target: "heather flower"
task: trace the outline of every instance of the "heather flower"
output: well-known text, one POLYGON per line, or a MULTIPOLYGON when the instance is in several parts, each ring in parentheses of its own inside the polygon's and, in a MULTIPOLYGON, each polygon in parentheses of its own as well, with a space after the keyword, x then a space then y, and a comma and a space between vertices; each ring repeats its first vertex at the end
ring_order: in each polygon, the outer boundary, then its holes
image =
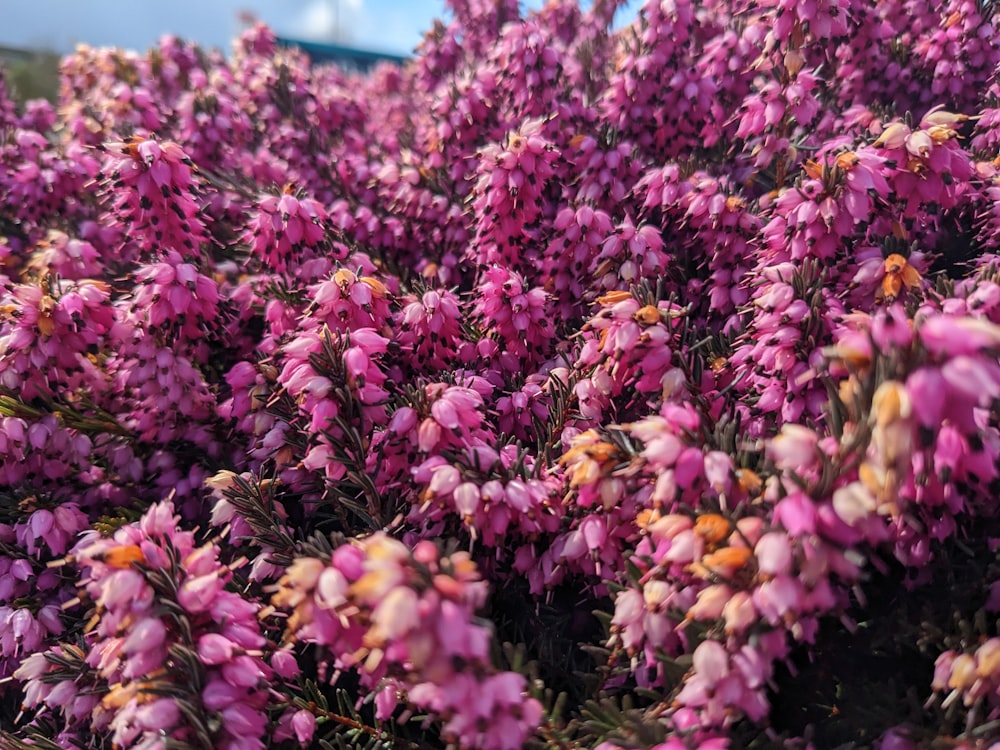
MULTIPOLYGON (((218 562, 218 549, 212 545, 196 548, 193 533, 178 529, 171 503, 153 506, 137 524, 122 527, 111 537, 84 537, 74 551, 83 576, 82 588, 94 608, 93 622, 86 635, 89 651, 82 660, 94 671, 94 727, 106 728, 117 743, 131 745, 165 735, 179 741, 192 740, 211 722, 213 741, 220 746, 263 747, 264 717, 261 713, 269 702, 266 690, 261 690, 271 672, 260 658, 247 653, 263 646, 255 606, 223 588, 232 572, 218 562), (224 641, 237 646, 231 651, 208 645, 224 641), (217 699, 217 686, 225 686, 231 698, 217 699), (205 596, 207 579, 214 582, 211 597, 205 596), (202 663, 198 657, 203 653, 211 657, 202 663)), ((67 698, 56 690, 32 693, 31 681, 45 678, 28 662, 17 675, 27 681, 31 704, 79 720, 67 698)))
POLYGON ((168 347, 159 345, 153 336, 136 336, 108 363, 116 385, 126 400, 122 410, 123 426, 138 436, 140 440, 153 444, 165 444, 175 439, 182 438, 205 447, 215 447, 214 436, 211 431, 213 421, 213 399, 202 369, 197 363, 168 347))
POLYGON ((923 119, 917 128, 912 129, 901 123, 891 123, 871 146, 885 159, 897 167, 888 176, 895 200, 902 208, 903 216, 912 217, 917 214, 921 205, 954 206, 962 200, 966 184, 973 174, 972 164, 959 145, 957 131, 945 125, 934 124, 933 113, 929 113, 930 121, 923 119))
POLYGON ((767 254, 774 266, 790 260, 801 260, 811 257, 827 260, 834 257, 843 239, 854 236, 856 225, 869 220, 874 208, 873 195, 885 199, 889 194, 889 184, 883 173, 884 157, 869 150, 856 150, 827 155, 828 163, 808 162, 804 165, 803 179, 799 187, 782 191, 774 205, 774 218, 763 227, 763 235, 768 245, 767 254))
POLYGON ((47 279, 40 284, 18 284, 9 288, 4 296, 3 321, 0 325, 0 339, 3 343, 4 354, 0 364, 0 383, 29 401, 39 395, 51 395, 62 388, 75 389, 86 383, 96 390, 102 390, 101 378, 86 355, 90 349, 101 345, 114 326, 115 316, 110 303, 108 286, 102 282, 87 280, 57 284, 47 279))
POLYGON ((200 272, 196 265, 184 262, 181 255, 173 251, 166 251, 163 260, 139 267, 134 276, 136 283, 129 312, 138 319, 138 326, 150 331, 159 331, 182 342, 196 344, 205 333, 215 327, 220 316, 220 297, 217 282, 200 272))
MULTIPOLYGON (((389 341, 372 329, 361 328, 333 339, 329 329, 325 327, 304 332, 284 347, 285 361, 276 380, 298 404, 299 411, 308 419, 307 430, 314 436, 312 444, 302 458, 302 467, 310 471, 319 471, 332 480, 342 478, 347 469, 336 457, 331 439, 337 435, 336 419, 344 409, 359 409, 362 419, 361 429, 367 432, 375 425, 385 421, 386 375, 379 367, 379 357, 386 352, 389 341)), ((282 434, 289 426, 276 423, 267 434, 275 439, 274 448, 286 443, 282 434)))
POLYGON ((684 393, 686 377, 675 365, 671 345, 675 338, 674 332, 681 324, 686 311, 671 303, 644 304, 635 295, 623 292, 611 292, 597 299, 604 309, 599 310, 585 326, 585 330, 595 332, 588 336, 579 352, 577 367, 589 376, 576 385, 575 390, 581 403, 581 413, 588 418, 596 418, 610 406, 613 399, 622 397, 623 406, 629 405, 632 394, 658 394, 665 398, 679 397, 684 393))
POLYGON ((45 239, 37 243, 30 262, 33 269, 40 275, 50 274, 65 279, 80 280, 98 276, 102 269, 100 253, 92 243, 84 239, 72 237, 58 230, 50 229, 45 239))
POLYGON ((64 216, 72 221, 82 221, 88 218, 88 186, 99 172, 99 162, 93 153, 78 143, 69 143, 62 149, 45 134, 50 130, 44 120, 37 123, 37 129, 28 121, 17 127, 12 122, 9 134, 0 146, 0 204, 8 214, 20 216, 18 234, 33 242, 44 240, 47 235, 52 216, 64 216))
POLYGON ((728 654, 722 645, 712 640, 706 640, 700 644, 693 654, 693 674, 676 698, 679 704, 697 709, 704 726, 724 726, 732 720, 734 709, 741 709, 753 718, 762 716, 767 705, 755 691, 768 677, 767 671, 758 676, 749 670, 741 669, 744 663, 734 661, 735 670, 730 667, 728 654))
POLYGON ((960 699, 967 709, 980 705, 991 711, 996 710, 997 696, 997 660, 1000 653, 1000 639, 992 638, 982 643, 973 653, 957 653, 953 651, 945 651, 940 654, 935 662, 934 678, 932 684, 934 691, 945 696, 941 702, 944 708, 960 699))
POLYGON ((164 249, 173 250, 185 258, 199 255, 207 234, 200 214, 200 187, 195 178, 194 166, 178 144, 167 141, 162 142, 150 137, 136 135, 119 142, 108 143, 105 147, 106 155, 102 171, 102 185, 111 217, 124 225, 144 253, 157 253, 164 249))
POLYGON ((428 289, 421 295, 413 295, 406 299, 397 326, 396 337, 402 349, 411 360, 410 364, 414 371, 425 372, 446 369, 459 353, 464 343, 463 322, 459 298, 449 290, 428 289))
MULTIPOLYGON (((214 67, 206 72, 194 67, 189 73, 192 90, 178 92, 175 111, 181 123, 178 134, 193 162, 204 168, 218 169, 230 163, 237 158, 236 154, 252 143, 254 127, 250 116, 228 92, 234 84, 231 70, 227 68, 214 67)), ((176 75, 181 76, 180 65, 176 75)))
POLYGON ((719 112, 712 104, 719 93, 716 80, 702 73, 695 64, 698 48, 692 43, 704 28, 691 2, 668 3, 647 2, 641 8, 633 37, 620 47, 614 72, 600 104, 602 114, 656 161, 676 157, 707 142, 710 146, 716 133, 712 120, 719 112), (658 70, 658 78, 650 76, 652 70, 658 70))
POLYGON ((549 310, 549 297, 542 288, 529 288, 524 278, 516 272, 495 265, 483 272, 483 278, 477 289, 477 300, 475 308, 482 321, 483 329, 498 341, 500 347, 498 366, 506 373, 518 372, 525 364, 543 361, 550 352, 550 343, 555 333, 549 310))
POLYGON ((529 382, 518 389, 497 399, 496 408, 498 415, 498 427, 503 434, 510 434, 522 440, 528 440, 533 433, 537 424, 546 422, 550 415, 543 383, 529 382))
POLYGON ((993 14, 975 1, 650 2, 614 26, 618 2, 554 1, 524 16, 513 0, 455 0, 411 61, 362 74, 312 62, 259 24, 245 31, 228 57, 167 36, 146 53, 82 47, 63 62, 60 103, 15 104, 0 85, 0 685, 6 705, 4 743, 20 745, 255 748, 270 744, 406 742, 501 749, 542 744, 677 749, 810 742, 821 747, 861 733, 888 748, 987 739, 998 714, 995 660, 999 364, 997 63, 993 14), (877 669, 853 670, 854 621, 880 645, 877 669), (926 705, 899 725, 898 706, 915 696, 926 705))
MULTIPOLYGON (((555 38, 559 30, 559 20, 556 13, 549 15, 542 12, 503 26, 495 47, 497 54, 496 65, 498 72, 498 94, 502 95, 501 107, 513 117, 530 118, 543 118, 558 106, 556 93, 562 72, 563 41, 555 38)), ((565 25, 573 29, 572 24, 565 25)))
MULTIPOLYGON (((497 748, 519 743, 541 719, 540 703, 524 697, 525 681, 520 675, 494 670, 489 661, 489 632, 473 621, 472 613, 485 602, 487 589, 471 560, 463 553, 440 558, 430 542, 420 542, 412 551, 397 541, 379 533, 355 544, 335 550, 329 563, 300 557, 290 568, 273 599, 275 606, 290 608, 289 634, 325 647, 338 667, 357 669, 365 686, 393 684, 414 706, 448 718, 442 731, 470 747, 497 748), (503 729, 498 733, 482 733, 479 720, 492 716, 503 729), (455 663, 473 666, 456 671, 455 663)), ((388 711, 394 709, 394 701, 383 704, 388 711)))
POLYGON ((543 120, 527 120, 518 130, 508 134, 504 144, 495 143, 483 149, 479 154, 480 164, 473 190, 472 208, 475 216, 474 261, 481 266, 500 264, 516 269, 530 267, 530 250, 537 233, 536 226, 542 218, 543 192, 547 182, 554 172, 553 165, 558 153, 542 134, 543 120))
POLYGON ((510 541, 515 531, 530 539, 542 532, 551 532, 559 526, 559 514, 551 501, 553 488, 550 483, 517 475, 514 468, 518 455, 509 449, 499 454, 486 445, 465 451, 460 460, 449 463, 434 455, 412 470, 413 480, 424 488, 408 517, 413 523, 428 526, 452 514, 460 518, 473 538, 490 547, 498 547, 502 541, 510 541))
POLYGON ((386 334, 388 326, 390 294, 384 284, 376 278, 357 274, 344 267, 334 272, 331 277, 311 287, 309 296, 311 303, 305 312, 309 317, 309 324, 318 328, 325 325, 334 331, 353 330, 360 328, 372 328, 386 334))
POLYGON ((563 314, 577 313, 577 308, 584 300, 588 288, 586 274, 592 267, 601 247, 614 231, 609 213, 586 204, 574 209, 568 206, 562 209, 553 222, 555 233, 550 241, 544 258, 545 268, 543 280, 563 314))
POLYGON ((297 194, 292 185, 287 185, 280 195, 263 196, 257 201, 255 214, 251 219, 242 240, 252 248, 255 255, 269 268, 278 272, 285 272, 291 259, 298 264, 323 248, 326 237, 325 223, 327 216, 322 205, 310 198, 297 194))
POLYGON ((643 279, 654 278, 665 273, 669 263, 660 231, 652 224, 636 224, 629 216, 605 239, 593 263, 598 290, 606 291, 623 290, 643 279))

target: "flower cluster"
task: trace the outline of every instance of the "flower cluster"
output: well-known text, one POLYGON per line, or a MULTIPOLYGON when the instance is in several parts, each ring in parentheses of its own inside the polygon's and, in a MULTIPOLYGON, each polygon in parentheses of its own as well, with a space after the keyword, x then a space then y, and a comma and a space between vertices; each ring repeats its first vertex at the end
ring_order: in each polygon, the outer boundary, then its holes
POLYGON ((494 143, 480 152, 480 165, 473 190, 473 210, 479 218, 476 223, 477 233, 471 247, 475 248, 473 259, 482 266, 497 263, 529 268, 534 259, 530 253, 537 234, 535 227, 542 217, 543 197, 547 180, 554 172, 552 165, 557 156, 552 146, 543 136, 543 120, 533 120, 526 123, 517 131, 509 133, 504 144, 494 143))
POLYGON ((249 224, 243 239, 253 249, 256 256, 269 268, 278 272, 285 271, 290 261, 301 263, 311 255, 310 251, 320 247, 327 235, 322 226, 327 214, 321 204, 303 196, 297 196, 289 184, 282 191, 280 196, 271 195, 261 198, 257 204, 257 215, 249 224))
POLYGON ((990 638, 971 653, 957 653, 950 651, 942 653, 935 662, 935 671, 932 686, 937 693, 948 693, 943 702, 945 705, 961 700, 968 708, 980 704, 987 709, 987 716, 995 715, 998 693, 996 660, 1000 641, 996 638, 990 638))
POLYGON ((412 549, 382 534, 335 549, 328 564, 314 558, 299 558, 286 572, 273 599, 275 606, 289 609, 288 634, 298 640, 323 646, 334 655, 334 664, 339 668, 358 666, 363 682, 376 688, 377 716, 387 719, 401 702, 445 718, 443 736, 464 746, 499 749, 519 746, 541 719, 542 707, 535 699, 525 697, 526 679, 512 672, 497 672, 490 667, 488 631, 474 621, 471 614, 484 603, 487 590, 469 556, 461 552, 442 558, 431 543, 423 540, 412 549))
POLYGON ((228 57, 167 36, 146 53, 81 47, 62 63, 59 102, 18 102, 0 85, 0 747, 265 747, 658 748, 812 746, 952 747, 998 740, 1000 600, 1000 55, 995 4, 970 0, 764 0, 646 0, 640 4, 554 0, 530 13, 513 0, 450 0, 449 20, 434 24, 413 60, 360 73, 313 63, 259 24, 245 30, 228 57))
POLYGON ((44 706, 63 715, 69 728, 107 731, 113 742, 120 747, 143 747, 166 739, 232 749, 265 747, 270 667, 262 660, 260 648, 266 643, 257 619, 258 607, 225 588, 233 573, 218 560, 219 548, 212 543, 197 547, 193 533, 179 530, 172 503, 166 502, 152 506, 138 523, 120 528, 111 538, 89 533, 75 547, 74 555, 83 575, 81 592, 95 609, 83 636, 87 652, 67 643, 32 653, 14 675, 26 683, 26 706, 44 706), (86 665, 87 683, 71 678, 69 655, 86 665))
POLYGON ((107 144, 102 183, 108 201, 110 213, 122 226, 144 254, 156 253, 170 249, 187 256, 196 255, 207 238, 198 201, 198 189, 191 162, 180 146, 173 142, 161 142, 149 137, 134 135, 122 141, 107 144))
POLYGON ((529 288, 524 278, 515 271, 495 265, 483 272, 481 282, 477 289, 476 311, 483 321, 484 330, 500 345, 497 355, 499 369, 506 373, 522 372, 525 365, 532 366, 544 361, 551 352, 551 342, 555 335, 553 323, 548 310, 548 296, 541 287, 529 288))

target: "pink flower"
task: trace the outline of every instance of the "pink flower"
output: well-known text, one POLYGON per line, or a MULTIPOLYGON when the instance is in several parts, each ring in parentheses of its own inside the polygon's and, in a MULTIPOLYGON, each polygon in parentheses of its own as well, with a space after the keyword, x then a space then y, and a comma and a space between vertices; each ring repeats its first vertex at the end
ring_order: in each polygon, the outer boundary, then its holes
POLYGON ((200 638, 198 644, 198 653, 199 657, 203 663, 210 665, 222 664, 232 659, 235 650, 235 646, 231 641, 220 634, 214 633, 207 633, 200 638))
POLYGON ((778 575, 773 580, 763 582, 753 593, 752 597, 754 606, 765 620, 773 625, 780 623, 784 618, 795 617, 797 613, 803 611, 805 593, 799 580, 788 575, 778 575))
POLYGON ((223 587, 224 581, 216 571, 204 575, 189 579, 183 583, 178 593, 178 601, 187 611, 195 613, 208 610, 217 598, 223 587))
POLYGON ((926 319, 918 329, 920 340, 933 354, 959 355, 964 354, 971 355, 984 350, 1000 350, 1000 327, 979 319, 965 318, 943 315, 936 315, 926 319))
POLYGON ((316 723, 316 719, 314 714, 308 710, 302 709, 294 713, 291 720, 293 731, 298 742, 305 745, 311 742, 315 731, 316 723))
POLYGON ((704 640, 695 650, 693 657, 693 667, 696 674, 710 685, 720 682, 729 672, 729 657, 723 645, 716 641, 710 640, 704 640))
POLYGON ((762 536, 757 542, 754 548, 754 553, 757 559, 758 569, 762 574, 777 576, 792 574, 793 556, 792 542, 784 532, 771 532, 762 536))

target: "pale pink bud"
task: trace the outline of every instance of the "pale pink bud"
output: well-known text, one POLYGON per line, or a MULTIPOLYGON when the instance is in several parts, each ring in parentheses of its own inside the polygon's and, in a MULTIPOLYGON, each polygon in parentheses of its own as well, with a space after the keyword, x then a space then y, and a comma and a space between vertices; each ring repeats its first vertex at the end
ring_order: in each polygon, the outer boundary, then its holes
POLYGON ((139 621, 132 629, 124 643, 123 650, 126 654, 132 654, 147 650, 157 649, 164 642, 166 635, 166 628, 160 619, 153 617, 146 617, 139 621))
POLYGON ((415 591, 405 586, 397 586, 388 592, 377 605, 371 616, 373 627, 371 633, 373 638, 393 640, 397 639, 420 624, 419 599, 415 591))
POLYGON ((888 125, 882 132, 872 145, 876 147, 883 147, 890 150, 897 149, 904 145, 910 133, 909 128, 901 122, 895 122, 888 125))
POLYGON ((346 602, 346 593, 349 587, 349 583, 343 573, 335 567, 326 567, 319 577, 317 585, 317 603, 319 607, 331 609, 338 607, 346 602))
POLYGON ((138 728, 158 732, 162 731, 169 732, 178 722, 180 718, 180 711, 175 700, 171 698, 161 698, 141 705, 136 709, 134 721, 138 728))
POLYGON ((207 665, 215 665, 230 661, 232 659, 235 647, 233 643, 227 638, 219 634, 212 633, 201 636, 198 642, 198 654, 201 661, 207 665))
POLYGON ((307 745, 311 743, 315 731, 316 721, 315 716, 308 710, 303 709, 296 712, 293 716, 291 722, 297 741, 303 745, 307 745))
POLYGON ((272 655, 270 663, 271 667, 277 675, 287 680, 295 679, 301 671, 296 657, 289 650, 279 650, 272 655))
POLYGON ((433 495, 438 496, 450 494, 461 482, 461 476, 455 467, 448 465, 444 465, 435 470, 428 487, 428 491, 433 495))
POLYGON ((866 487, 860 482, 853 482, 845 486, 837 489, 833 492, 833 508, 838 517, 845 523, 852 526, 872 515, 877 511, 878 504, 876 499, 866 487))
POLYGON ((646 583, 643 588, 643 598, 646 605, 649 610, 654 611, 659 609, 672 598, 675 593, 674 588, 664 581, 654 579, 646 583))
POLYGON ((262 664, 254 657, 247 655, 236 656, 230 661, 222 664, 221 672, 224 679, 231 684, 239 687, 250 688, 254 687, 267 677, 267 673, 262 668, 262 664))
POLYGON ((752 601, 751 595, 745 591, 737 591, 728 602, 724 605, 723 612, 727 633, 741 634, 751 625, 757 621, 758 615, 752 601))
POLYGON ((464 482, 455 489, 453 493, 453 498, 456 509, 463 518, 468 518, 474 516, 479 507, 480 497, 479 489, 474 482, 464 482))
POLYGON ((729 673, 729 657, 724 646, 716 640, 705 640, 698 646, 693 655, 693 666, 696 674, 711 685, 718 683, 729 673))
POLYGON ((388 719, 392 715, 399 703, 399 694, 397 688, 392 685, 387 685, 376 693, 375 699, 376 711, 376 717, 382 720, 388 719))
POLYGON ((755 546, 754 551, 758 564, 758 570, 765 575, 779 575, 791 573, 793 560, 791 541, 786 534, 779 532, 772 532, 762 536, 755 546))
POLYGON ((766 449, 767 454, 779 470, 801 473, 814 465, 817 459, 817 449, 818 437, 816 433, 805 426, 794 424, 785 424, 778 435, 769 442, 766 449))
POLYGON ((214 601, 223 590, 223 580, 214 572, 208 574, 190 578, 182 584, 178 592, 177 599, 178 603, 190 613, 197 613, 206 611, 211 607, 214 601))
POLYGON ((431 451, 441 438, 441 427, 434 419, 428 418, 422 421, 418 433, 418 447, 421 452, 427 453, 431 451))
POLYGON ((580 530, 583 536, 589 550, 596 550, 600 549, 604 546, 607 536, 607 522, 603 516, 591 515, 584 519, 580 526, 580 530))
POLYGON ((699 592, 696 603, 688 609, 687 618, 695 620, 714 620, 721 616, 724 608, 733 595, 732 589, 727 584, 715 584, 708 587, 699 592))

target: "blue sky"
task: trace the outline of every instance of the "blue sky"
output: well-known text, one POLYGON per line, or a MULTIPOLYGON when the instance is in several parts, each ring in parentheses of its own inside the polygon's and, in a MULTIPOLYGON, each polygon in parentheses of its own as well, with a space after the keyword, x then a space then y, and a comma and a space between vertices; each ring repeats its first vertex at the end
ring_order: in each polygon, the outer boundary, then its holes
POLYGON ((166 0, 159 2, 108 0, 0 0, 0 45, 46 48, 68 53, 79 41, 95 46, 117 46, 146 50, 163 34, 169 32, 205 45, 229 50, 230 42, 241 27, 238 18, 241 11, 248 11, 283 35, 312 39, 328 39, 336 26, 344 43, 369 49, 400 53, 411 52, 434 19, 444 14, 444 0, 166 0))

